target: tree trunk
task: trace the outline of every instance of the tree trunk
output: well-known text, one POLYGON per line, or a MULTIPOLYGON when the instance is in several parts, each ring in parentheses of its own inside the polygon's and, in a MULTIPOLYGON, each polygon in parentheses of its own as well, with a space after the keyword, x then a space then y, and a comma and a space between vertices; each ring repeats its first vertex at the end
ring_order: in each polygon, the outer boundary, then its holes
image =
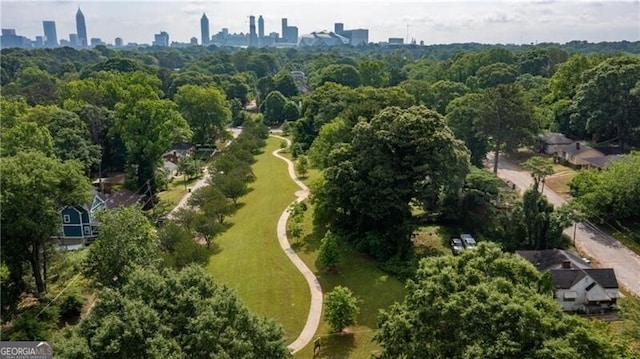
POLYGON ((500 145, 501 144, 497 143, 495 148, 494 159, 494 164, 493 173, 496 174, 497 174, 498 170, 499 156, 499 149, 500 145))
POLYGON ((32 245, 32 252, 29 260, 31 264, 32 270, 36 284, 38 294, 44 293, 46 290, 46 286, 41 274, 40 265, 40 246, 37 242, 32 245))

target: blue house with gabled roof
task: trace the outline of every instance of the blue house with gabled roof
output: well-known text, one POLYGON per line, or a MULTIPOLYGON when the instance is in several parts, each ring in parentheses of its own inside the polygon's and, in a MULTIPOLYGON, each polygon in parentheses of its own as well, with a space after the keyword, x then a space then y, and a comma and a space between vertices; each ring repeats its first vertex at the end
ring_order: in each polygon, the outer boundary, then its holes
POLYGON ((83 205, 69 206, 65 207, 60 210, 61 222, 61 239, 66 241, 73 240, 77 241, 78 239, 82 244, 88 241, 92 241, 98 236, 97 223, 95 217, 98 211, 106 209, 106 196, 94 190, 92 202, 83 205))

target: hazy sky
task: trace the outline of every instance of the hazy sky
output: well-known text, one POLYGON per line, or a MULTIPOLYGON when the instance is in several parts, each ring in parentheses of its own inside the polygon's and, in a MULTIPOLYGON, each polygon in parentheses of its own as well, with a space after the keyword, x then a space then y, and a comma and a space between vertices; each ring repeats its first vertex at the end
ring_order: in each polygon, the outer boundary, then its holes
POLYGON ((75 12, 80 5, 86 19, 88 38, 97 37, 108 43, 113 43, 115 37, 122 37, 125 42, 152 43, 154 34, 162 30, 169 32, 170 41, 188 42, 194 35, 200 43, 200 18, 205 11, 210 21, 210 31, 212 35, 225 26, 232 32, 248 32, 248 15, 262 15, 265 20, 265 32, 281 32, 280 18, 288 17, 290 26, 298 26, 300 34, 321 30, 332 30, 334 22, 343 22, 346 28, 369 28, 369 41, 385 41, 390 37, 415 38, 429 44, 465 42, 498 43, 566 42, 573 40, 586 40, 592 42, 625 40, 640 41, 640 0, 608 1, 555 1, 551 0, 473 1, 343 1, 303 0, 276 2, 272 1, 231 1, 213 2, 191 1, 34 1, 0 0, 1 28, 14 28, 18 34, 32 38, 43 33, 42 20, 56 21, 58 39, 68 39, 68 33, 75 33, 75 12))

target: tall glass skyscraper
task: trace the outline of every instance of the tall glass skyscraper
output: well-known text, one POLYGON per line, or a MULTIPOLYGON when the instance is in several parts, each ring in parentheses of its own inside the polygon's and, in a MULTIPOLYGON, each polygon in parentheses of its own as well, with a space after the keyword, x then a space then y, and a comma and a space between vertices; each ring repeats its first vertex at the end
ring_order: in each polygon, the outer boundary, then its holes
POLYGON ((76 14, 76 24, 78 39, 79 37, 80 46, 85 47, 87 47, 88 43, 88 42, 85 19, 83 14, 80 9, 79 7, 78 10, 76 14))
POLYGON ((207 46, 210 42, 210 41, 209 21, 205 13, 203 13, 203 15, 201 19, 201 42, 202 46, 207 46))
POLYGON ((58 45, 57 35, 55 21, 43 21, 43 24, 44 34, 46 38, 44 45, 47 47, 57 47, 58 45))
POLYGON ((261 45, 265 35, 264 26, 264 20, 261 14, 258 19, 258 33, 259 45, 261 45))

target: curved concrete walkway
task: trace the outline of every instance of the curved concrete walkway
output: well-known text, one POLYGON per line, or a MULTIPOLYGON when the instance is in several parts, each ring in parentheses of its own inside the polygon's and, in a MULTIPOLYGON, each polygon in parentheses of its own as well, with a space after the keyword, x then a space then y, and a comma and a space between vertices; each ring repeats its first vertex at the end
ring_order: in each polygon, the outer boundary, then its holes
MULTIPOLYGON (((288 345, 289 350, 294 354, 311 342, 316 332, 319 325, 322 313, 323 299, 323 295, 321 287, 317 279, 314 274, 298 256, 291 247, 287 237, 286 231, 287 223, 290 213, 289 208, 286 208, 282 214, 277 224, 277 234, 280 246, 288 257, 296 267, 303 275, 308 283, 311 295, 311 303, 309 313, 304 328, 296 340, 292 343, 288 345)), ((272 153, 274 156, 283 160, 287 163, 289 175, 292 179, 302 190, 296 192, 297 199, 293 203, 298 203, 306 199, 309 195, 309 189, 304 183, 297 179, 292 161, 280 155, 280 148, 272 153)), ((290 147, 291 143, 288 139, 275 135, 271 135, 271 137, 278 138, 287 141, 290 147)))

